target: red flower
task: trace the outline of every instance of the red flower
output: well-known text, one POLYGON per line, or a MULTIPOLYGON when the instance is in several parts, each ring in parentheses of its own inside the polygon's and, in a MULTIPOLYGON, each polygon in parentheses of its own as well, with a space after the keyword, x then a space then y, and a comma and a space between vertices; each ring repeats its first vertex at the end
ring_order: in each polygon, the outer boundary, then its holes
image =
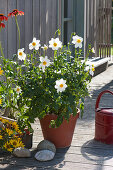
POLYGON ((9 13, 8 16, 9 17, 10 17, 13 16, 11 17, 19 15, 24 15, 24 12, 22 11, 20 11, 16 9, 14 9, 13 12, 9 13))
POLYGON ((0 14, 0 21, 2 21, 6 20, 7 22, 8 19, 9 18, 3 15, 5 14, 0 14))
POLYGON ((30 135, 30 131, 26 128, 24 130, 26 135, 30 135))
POLYGON ((4 28, 5 26, 5 24, 4 23, 0 23, 0 29, 1 27, 4 28))

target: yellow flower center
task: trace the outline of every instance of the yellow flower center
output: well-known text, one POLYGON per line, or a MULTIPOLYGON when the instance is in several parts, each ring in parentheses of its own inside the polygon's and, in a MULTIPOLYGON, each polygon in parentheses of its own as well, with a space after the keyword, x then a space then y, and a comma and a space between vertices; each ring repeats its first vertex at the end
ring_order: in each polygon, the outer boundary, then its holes
POLYGON ((44 60, 43 65, 46 65, 48 63, 45 61, 44 60))
POLYGON ((2 135, 0 135, 0 139, 3 139, 2 135))
POLYGON ((22 52, 19 52, 19 55, 22 56, 22 52))
POLYGON ((21 89, 17 88, 17 92, 21 91, 19 90, 21 89))
POLYGON ((92 67, 94 67, 94 64, 92 64, 92 67))
POLYGON ((0 106, 2 103, 2 99, 0 99, 0 106))
POLYGON ((95 70, 93 67, 92 69, 93 73, 95 70))
POLYGON ((6 149, 9 149, 11 147, 10 144, 6 144, 6 149))
POLYGON ((46 46, 45 45, 44 50, 47 50, 49 48, 46 46))
POLYGON ((61 89, 64 85, 62 84, 60 84, 61 89))
POLYGON ((33 42, 32 45, 35 46, 36 46, 36 42, 33 42))
POLYGON ((17 145, 17 142, 15 141, 13 141, 12 145, 13 143, 13 146, 17 145))
POLYGON ((79 39, 77 39, 77 43, 81 43, 81 40, 79 39))
POLYGON ((56 47, 57 45, 56 41, 54 44, 53 42, 53 46, 56 47))
POLYGON ((2 71, 0 66, 0 75, 4 74, 3 73, 3 69, 2 71))

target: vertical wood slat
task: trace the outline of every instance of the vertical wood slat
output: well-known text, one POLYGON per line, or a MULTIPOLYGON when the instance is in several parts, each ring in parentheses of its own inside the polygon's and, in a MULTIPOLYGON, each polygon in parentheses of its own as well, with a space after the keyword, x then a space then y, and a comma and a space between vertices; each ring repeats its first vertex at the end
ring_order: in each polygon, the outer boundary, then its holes
POLYGON ((112 5, 112 1, 109 1, 109 16, 108 20, 109 24, 109 36, 108 34, 109 38, 109 57, 111 57, 111 26, 112 12, 112 7, 111 9, 112 5))
MULTIPOLYGON (((5 50, 6 50, 8 54, 8 58, 12 58, 12 55, 17 53, 17 30, 15 22, 15 18, 13 17, 12 17, 8 19, 8 25, 7 34, 8 32, 7 36, 8 46, 5 50)), ((14 8, 15 9, 17 8, 17 4, 16 1, 12 0, 8 1, 7 2, 8 13, 12 12, 14 8)))
POLYGON ((61 8, 61 1, 63 0, 58 0, 58 12, 57 10, 58 14, 58 21, 57 26, 61 31, 62 24, 61 26, 62 21, 61 17, 62 19, 61 8))
POLYGON ((53 0, 55 1, 52 0, 52 18, 48 21, 51 22, 52 20, 52 34, 49 36, 53 36, 56 30, 57 27, 58 29, 58 9, 57 11, 58 5, 58 0, 53 0))
MULTIPOLYGON (((45 42, 48 46, 49 44, 49 40, 53 37, 52 33, 53 35, 52 30, 52 11, 51 13, 52 5, 52 0, 47 0, 46 7, 46 42, 45 42)), ((47 56, 49 57, 49 59, 52 54, 52 50, 49 48, 48 47, 47 56)))
POLYGON ((86 51, 86 25, 85 27, 86 23, 86 0, 84 0, 84 38, 83 36, 84 40, 84 57, 85 59, 86 51))
POLYGON ((109 12, 110 14, 109 7, 109 0, 108 2, 106 11, 107 19, 107 27, 108 25, 107 30, 108 34, 107 35, 107 45, 108 43, 107 50, 107 57, 109 57, 109 43, 110 45, 109 38, 109 24, 110 26, 109 19, 109 12))
POLYGON ((95 0, 95 12, 96 16, 95 23, 95 48, 96 52, 95 56, 99 56, 99 21, 98 23, 99 19, 99 9, 98 11, 99 5, 99 0, 95 0))
MULTIPOLYGON (((98 21, 98 26, 99 32, 98 33, 99 39, 99 43, 100 43, 101 39, 100 38, 101 38, 100 34, 101 26, 101 19, 100 15, 101 17, 100 13, 101 14, 100 10, 101 6, 101 1, 99 0, 99 4, 98 15, 98 19, 97 23, 98 21)), ((100 44, 99 45, 99 52, 101 58, 101 48, 100 44)))
POLYGON ((91 44, 92 44, 92 40, 91 31, 92 30, 91 25, 91 6, 92 0, 89 0, 89 18, 88 16, 89 20, 88 30, 89 34, 88 38, 91 44))
POLYGON ((50 34, 52 34, 52 14, 51 10, 52 8, 52 0, 47 0, 46 9, 46 42, 44 42, 48 44, 49 39, 50 41, 51 36, 54 37, 50 34), (51 18, 51 20, 48 19, 51 18))
MULTIPOLYGON (((88 44, 91 44, 92 47, 94 47, 94 39, 95 31, 94 33, 95 29, 94 24, 95 24, 94 19, 96 16, 94 12, 95 10, 94 0, 86 0, 85 2, 84 11, 85 9, 84 18, 84 32, 85 30, 84 35, 84 47, 85 53, 84 51, 85 55, 87 52, 88 44)), ((90 54, 90 58, 91 57, 95 54, 90 54)))
POLYGON ((25 44, 26 44, 25 48, 27 51, 28 53, 29 43, 31 43, 31 42, 33 38, 33 7, 32 0, 26 0, 28 1, 25 0, 25 44))
POLYGON ((104 0, 101 0, 101 7, 100 11, 101 19, 101 27, 100 36, 101 34, 100 38, 101 44, 100 42, 101 50, 101 59, 103 56, 103 44, 102 46, 103 42, 103 23, 104 9, 103 4, 104 0))
POLYGON ((33 0, 33 37, 37 37, 35 38, 40 39, 40 0, 33 0))
MULTIPOLYGON (((21 15, 23 16, 18 16, 18 22, 20 30, 20 48, 24 48, 25 46, 25 35, 24 37, 25 33, 25 23, 24 25, 25 21, 25 16, 21 15)), ((21 0, 17 0, 17 9, 20 11, 24 11, 25 7, 25 1, 21 0)), ((19 44, 18 31, 17 32, 17 50, 19 48, 19 44)))
MULTIPOLYGON (((0 39, 2 40, 1 43, 2 41, 2 46, 4 54, 4 55, 7 59, 7 51, 5 50, 7 47, 7 22, 5 22, 5 28, 1 30, 0 35, 0 39)), ((1 0, 0 6, 1 10, 0 13, 3 13, 6 17, 7 15, 7 1, 1 0)))
POLYGON ((46 43, 46 0, 42 0, 44 1, 40 1, 40 37, 42 44, 46 43), (44 9, 45 9, 45 10, 44 11, 44 9))
MULTIPOLYGON (((107 56, 107 44, 106 42, 107 38, 107 34, 105 34, 105 56, 107 56)), ((106 17, 105 20, 105 33, 107 30, 107 26, 106 17)), ((105 10, 107 7, 107 1, 105 1, 105 10)))
POLYGON ((94 36, 94 0, 92 0, 91 3, 91 44, 93 44, 94 36))
MULTIPOLYGON (((106 27, 107 25, 106 29, 107 33, 108 31, 108 18, 106 14, 106 18, 105 17, 106 21, 106 27)), ((107 55, 106 55, 108 58, 108 33, 106 39, 107 44, 106 42, 107 51, 107 55)), ((106 12, 105 10, 106 13, 107 14, 108 2, 107 1, 106 12)))
MULTIPOLYGON (((2 45, 3 51, 5 56, 7 57, 7 52, 5 50, 6 47, 7 49, 7 22, 5 22, 5 28, 1 30, 0 35, 0 39, 2 39, 2 45), (6 41, 3 40, 5 40, 6 38, 6 41)), ((1 8, 1 12, 0 13, 2 13, 7 16, 7 4, 5 0, 5 2, 2 0, 1 5, 0 3, 1 8), (6 6, 2 5, 5 3, 6 6)))
POLYGON ((112 7, 111 9, 112 5, 112 1, 110 1, 109 4, 110 11, 109 24, 110 24, 109 27, 110 30, 109 35, 109 40, 110 44, 109 49, 109 56, 112 61, 111 50, 111 35, 112 21, 112 7))

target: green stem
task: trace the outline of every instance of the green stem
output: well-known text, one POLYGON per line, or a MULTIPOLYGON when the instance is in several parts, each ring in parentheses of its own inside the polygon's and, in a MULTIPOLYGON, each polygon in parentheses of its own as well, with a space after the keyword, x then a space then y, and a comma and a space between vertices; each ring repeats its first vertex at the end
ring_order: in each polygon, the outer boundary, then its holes
POLYGON ((17 27, 18 31, 19 43, 19 50, 20 48, 20 31, 17 19, 17 16, 15 14, 15 20, 17 27))
POLYGON ((54 39, 56 36, 57 31, 59 36, 60 34, 60 30, 59 29, 57 30, 56 31, 54 35, 54 39))
POLYGON ((45 56, 45 49, 44 51, 44 58, 45 56))
POLYGON ((33 66, 33 56, 34 54, 32 52, 31 57, 31 62, 33 66))
POLYGON ((77 58, 77 51, 75 47, 75 61, 77 58))
POLYGON ((69 42, 69 44, 71 44, 72 36, 76 35, 75 34, 75 32, 72 32, 71 35, 69 42))
POLYGON ((4 57, 4 55, 1 42, 0 40, 0 49, 2 57, 4 57))

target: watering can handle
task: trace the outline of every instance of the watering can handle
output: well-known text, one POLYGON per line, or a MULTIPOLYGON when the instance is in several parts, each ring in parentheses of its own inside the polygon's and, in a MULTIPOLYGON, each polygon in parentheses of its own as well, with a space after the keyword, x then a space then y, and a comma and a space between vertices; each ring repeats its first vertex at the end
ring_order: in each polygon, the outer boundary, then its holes
POLYGON ((106 93, 109 93, 113 95, 113 92, 109 90, 104 90, 106 91, 102 91, 98 96, 96 102, 95 109, 99 108, 99 104, 101 96, 106 93))

